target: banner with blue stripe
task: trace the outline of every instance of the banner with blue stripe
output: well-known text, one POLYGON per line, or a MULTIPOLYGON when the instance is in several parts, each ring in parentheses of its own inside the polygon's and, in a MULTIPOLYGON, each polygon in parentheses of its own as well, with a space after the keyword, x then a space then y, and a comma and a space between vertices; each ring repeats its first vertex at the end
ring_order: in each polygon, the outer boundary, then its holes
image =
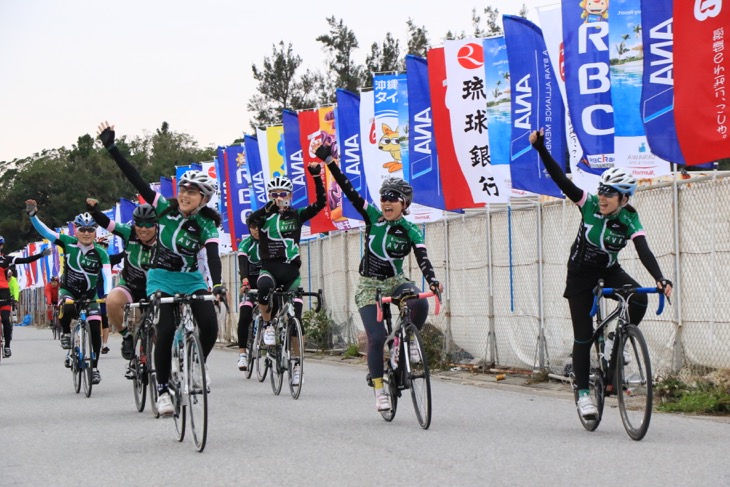
POLYGON ((287 177, 292 181, 294 189, 292 197, 292 206, 295 208, 305 208, 308 204, 308 197, 306 183, 303 154, 300 141, 300 137, 299 122, 297 113, 289 110, 283 110, 282 115, 283 127, 284 155, 287 177))
MULTIPOLYGON (((369 200, 363 162, 359 115, 360 111, 360 96, 346 90, 337 88, 336 93, 336 100, 337 104, 335 117, 336 127, 336 133, 340 154, 340 168, 350 181, 354 189, 367 201, 369 200)), ((362 216, 355 209, 348 199, 343 198, 343 215, 348 218, 362 220, 362 216)))
POLYGON ((266 192, 264 172, 260 155, 258 140, 255 136, 244 135, 245 155, 247 168, 251 183, 251 209, 254 211, 264 206, 268 200, 268 196, 266 192))

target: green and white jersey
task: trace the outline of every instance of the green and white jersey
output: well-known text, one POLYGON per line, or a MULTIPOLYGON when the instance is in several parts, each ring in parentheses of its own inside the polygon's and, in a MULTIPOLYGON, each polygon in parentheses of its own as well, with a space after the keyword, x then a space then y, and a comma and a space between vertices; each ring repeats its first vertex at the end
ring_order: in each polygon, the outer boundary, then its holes
POLYGON ((249 276, 249 279, 252 280, 260 274, 261 266, 261 260, 259 242, 250 235, 242 240, 239 245, 237 250, 239 256, 246 256, 247 267, 245 275, 249 276))
POLYGON ((376 206, 367 204, 365 210, 371 223, 367 237, 368 239, 367 245, 368 249, 360 265, 360 275, 382 279, 395 276, 403 273, 403 262, 412 249, 424 245, 423 234, 417 226, 402 217, 394 221, 388 221, 382 218, 382 213, 376 206))
POLYGON ((109 230, 122 238, 124 242, 124 265, 119 284, 125 286, 134 291, 145 292, 147 280, 147 273, 152 263, 153 250, 154 245, 149 246, 142 244, 132 225, 115 222, 111 221, 109 230))
POLYGON ((631 208, 624 207, 615 215, 605 216, 600 213, 598 196, 585 192, 582 200, 578 202, 582 217, 577 237, 571 248, 569 268, 579 268, 583 267, 596 268, 608 268, 618 263, 618 254, 626 245, 629 240, 646 234, 639 220, 638 213, 631 208))
MULTIPOLYGON (((96 294, 98 281, 101 272, 105 271, 105 282, 111 282, 111 277, 109 256, 103 247, 95 243, 87 247, 80 245, 77 238, 60 233, 54 243, 62 248, 64 253, 63 260, 63 272, 61 278, 61 289, 68 291, 73 295, 77 297, 85 296, 92 297, 96 294)), ((105 294, 108 294, 109 290, 105 284, 105 294)))
POLYGON ((204 247, 207 242, 219 242, 219 234, 215 224, 212 220, 203 216, 199 212, 185 218, 177 209, 172 209, 169 201, 160 195, 154 206, 159 219, 159 224, 157 242, 153 259, 154 268, 177 272, 190 272, 198 270, 197 253, 204 247))

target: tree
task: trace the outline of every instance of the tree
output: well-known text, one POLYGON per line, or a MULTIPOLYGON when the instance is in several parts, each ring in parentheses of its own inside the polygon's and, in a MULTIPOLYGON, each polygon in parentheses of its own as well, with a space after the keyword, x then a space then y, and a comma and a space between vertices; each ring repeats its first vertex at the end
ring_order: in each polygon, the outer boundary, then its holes
POLYGON ((497 36, 503 34, 502 28, 500 24, 500 18, 499 10, 490 6, 489 6, 484 9, 484 12, 486 15, 487 28, 485 32, 485 37, 497 36))
POLYGON ((481 21, 481 17, 477 15, 475 7, 472 10, 472 15, 473 37, 480 38, 487 37, 487 31, 483 30, 480 26, 481 21))
POLYGON ((405 71, 404 60, 400 54, 399 41, 392 36, 390 32, 388 32, 384 41, 380 47, 377 43, 373 43, 371 47, 371 52, 366 58, 366 64, 360 84, 360 86, 370 86, 372 79, 371 77, 373 73, 405 71))
POLYGON ((287 46, 281 40, 278 45, 272 45, 272 57, 265 57, 261 69, 252 64, 253 78, 258 82, 257 93, 252 96, 247 105, 248 110, 255 114, 251 122, 253 128, 260 126, 280 123, 282 111, 287 108, 292 109, 298 109, 316 104, 317 97, 312 95, 312 91, 305 91, 305 87, 312 87, 315 76, 308 70, 302 78, 297 78, 297 72, 302 62, 301 56, 295 54, 291 42, 287 46))
POLYGON ((408 32, 407 53, 425 58, 430 45, 427 30, 423 27, 416 26, 410 17, 407 22, 408 32))
POLYGON ((337 21, 333 16, 326 18, 330 29, 329 34, 319 36, 315 39, 323 44, 323 49, 327 55, 327 63, 324 82, 327 88, 326 94, 330 102, 334 102, 336 88, 342 88, 354 92, 358 92, 363 75, 364 68, 356 64, 353 58, 353 53, 360 46, 353 31, 346 27, 341 19, 337 21))

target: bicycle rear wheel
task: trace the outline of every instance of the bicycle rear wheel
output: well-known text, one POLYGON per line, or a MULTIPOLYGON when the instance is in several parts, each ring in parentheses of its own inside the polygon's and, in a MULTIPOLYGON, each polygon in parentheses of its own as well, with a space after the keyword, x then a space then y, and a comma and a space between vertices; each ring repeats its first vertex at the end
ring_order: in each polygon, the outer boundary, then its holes
POLYGON ((419 331, 415 325, 409 324, 405 329, 404 337, 405 341, 404 346, 404 359, 405 371, 407 371, 407 385, 410 387, 412 400, 417 419, 423 429, 428 429, 430 425, 432 412, 430 377, 427 358, 425 352, 421 335, 419 331))
MULTIPOLYGON (((577 409, 579 419, 584 428, 588 431, 595 431, 601 422, 605 401, 605 383, 601 367, 601 354, 595 341, 594 349, 595 351, 591 358, 589 377, 589 391, 598 412, 596 418, 586 418, 581 415, 580 410, 577 409)), ((575 382, 575 375, 571 373, 573 391, 574 393, 574 399, 577 407, 579 396, 579 391, 575 382)))
POLYGON ((286 342, 286 347, 288 360, 287 367, 288 382, 292 397, 296 400, 300 395, 303 382, 303 371, 304 353, 303 332, 302 327, 298 319, 294 317, 290 319, 287 329, 286 342), (294 384, 293 376, 294 368, 298 364, 299 370, 298 384, 294 384), (297 344, 298 352, 294 353, 292 345, 297 344))
POLYGON ((151 409, 154 417, 158 419, 160 415, 156 403, 159 396, 157 386, 158 386, 156 369, 154 364, 156 333, 155 335, 155 330, 151 322, 147 323, 146 343, 145 347, 146 353, 146 366, 148 379, 147 380, 149 387, 149 396, 151 409))
POLYGON ((270 381, 273 393, 279 395, 283 384, 284 370, 282 366, 283 343, 278 343, 277 345, 268 347, 268 355, 269 359, 266 365, 271 367, 270 381))
POLYGON ((186 368, 187 366, 188 392, 188 401, 191 431, 197 451, 202 452, 205 447, 207 436, 207 422, 208 418, 207 411, 207 378, 205 372, 205 361, 199 337, 194 333, 188 335, 186 368))
POLYGON ((136 407, 139 412, 143 412, 146 400, 146 368, 143 359, 146 363, 146 350, 144 344, 144 331, 141 327, 136 330, 134 340, 134 355, 130 361, 129 366, 134 375, 132 382, 136 407))
POLYGON ((254 362, 258 353, 256 347, 255 349, 256 332, 258 328, 258 324, 259 317, 258 313, 254 312, 254 316, 250 327, 249 328, 248 336, 246 341, 246 345, 248 350, 248 358, 247 367, 245 374, 246 379, 250 379, 253 373, 254 362))
POLYGON ((176 384, 169 383, 169 391, 173 403, 174 409, 173 417, 176 431, 176 437, 178 442, 182 442, 185 436, 186 418, 186 407, 183 401, 182 394, 183 385, 179 381, 175 381, 176 384))
POLYGON ((71 362, 71 368, 73 379, 74 387, 74 391, 78 394, 81 389, 81 384, 82 380, 81 375, 82 372, 79 365, 78 352, 78 345, 75 343, 71 350, 68 351, 69 355, 69 359, 71 362))
POLYGON ((653 402, 653 391, 652 374, 649 353, 644 337, 638 327, 630 324, 625 327, 617 355, 618 366, 617 371, 617 381, 619 385, 617 392, 619 396, 619 408, 624 426, 629 436, 636 441, 641 440, 647 432, 651 418, 653 402))
POLYGON ((87 398, 90 397, 92 390, 93 351, 89 327, 89 323, 86 322, 82 324, 80 332, 80 350, 82 383, 85 394, 87 398))
POLYGON ((392 369, 389 360, 386 359, 386 361, 383 378, 383 386, 385 390, 389 392, 391 399, 391 411, 379 411, 385 421, 390 422, 394 419, 396 414, 398 401, 398 393, 399 395, 397 380, 397 372, 392 369))

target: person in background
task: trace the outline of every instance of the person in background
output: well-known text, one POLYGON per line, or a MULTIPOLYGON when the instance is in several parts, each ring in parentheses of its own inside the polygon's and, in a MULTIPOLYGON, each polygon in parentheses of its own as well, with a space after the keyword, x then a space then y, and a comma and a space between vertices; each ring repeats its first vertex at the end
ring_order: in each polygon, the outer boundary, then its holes
POLYGON ((238 367, 242 372, 248 369, 248 355, 247 340, 251 323, 253 319, 253 306, 256 301, 255 297, 250 291, 255 288, 261 269, 261 262, 259 248, 259 229, 256 222, 252 221, 249 215, 246 223, 251 234, 241 241, 238 248, 239 273, 241 281, 240 291, 241 295, 239 310, 238 332, 239 354, 238 367))
POLYGON ((58 306, 59 282, 59 278, 55 275, 44 285, 44 292, 47 309, 47 316, 49 324, 49 328, 53 326, 53 319, 54 307, 58 306))

